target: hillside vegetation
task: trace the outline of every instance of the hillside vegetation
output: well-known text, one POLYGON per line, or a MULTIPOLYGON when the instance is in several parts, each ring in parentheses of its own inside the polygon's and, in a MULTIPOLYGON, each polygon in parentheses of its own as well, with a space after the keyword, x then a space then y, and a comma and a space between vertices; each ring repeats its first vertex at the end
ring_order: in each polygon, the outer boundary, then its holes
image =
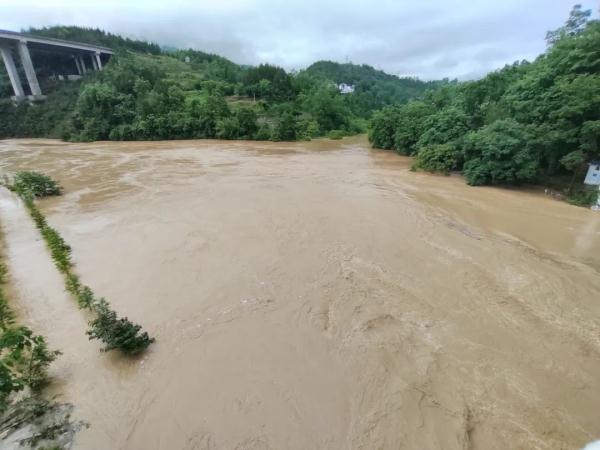
MULTIPOLYGON (((194 50, 162 50, 155 44, 127 39, 99 30, 60 26, 27 31, 33 34, 105 45, 117 51, 103 71, 89 74, 79 82, 69 83, 41 79, 43 91, 49 95, 46 102, 34 105, 23 104, 15 108, 7 99, 0 106, 0 137, 59 137, 74 141, 203 138, 281 140, 301 140, 330 134, 335 137, 366 131, 367 122, 374 110, 417 97, 436 84, 386 74, 371 67, 321 61, 298 73, 288 73, 284 69, 267 64, 256 67, 241 66, 222 57, 194 50), (347 95, 339 94, 337 83, 355 84, 356 93, 347 95)), ((38 72, 50 74, 61 69, 47 54, 32 52, 38 72)), ((10 87, 5 73, 0 79, 0 92, 9 95, 10 87)))
POLYGON ((387 107, 375 113, 369 137, 374 147, 395 150, 402 154, 415 156, 415 168, 439 172, 461 171, 470 185, 496 184, 516 184, 534 182, 557 183, 565 189, 574 202, 587 204, 594 199, 595 191, 585 191, 581 185, 573 182, 581 180, 588 162, 599 158, 600 128, 600 20, 589 20, 591 13, 576 5, 564 27, 547 34, 547 51, 532 62, 516 62, 477 81, 445 85, 429 92, 420 100, 413 100, 404 105, 387 107))

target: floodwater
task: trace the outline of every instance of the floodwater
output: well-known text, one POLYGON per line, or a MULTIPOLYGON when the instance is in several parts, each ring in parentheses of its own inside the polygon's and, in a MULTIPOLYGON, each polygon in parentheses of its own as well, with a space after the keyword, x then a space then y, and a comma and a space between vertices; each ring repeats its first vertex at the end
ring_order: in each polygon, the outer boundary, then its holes
POLYGON ((4 231, 14 291, 22 319, 64 352, 52 369, 54 395, 75 405, 74 417, 91 425, 76 437, 76 449, 578 449, 600 435, 600 213, 557 202, 537 192, 467 187, 460 178, 409 172, 410 161, 390 152, 370 150, 364 136, 336 141, 279 143, 192 141, 72 144, 49 140, 0 140, 0 171, 34 169, 49 173, 65 187, 65 196, 39 202, 49 221, 72 246, 77 273, 100 295, 105 296, 119 313, 141 324, 158 340, 142 358, 128 360, 116 354, 105 354, 85 336, 87 318, 67 295, 45 249, 18 201, 4 190, 0 196, 0 219, 4 231))

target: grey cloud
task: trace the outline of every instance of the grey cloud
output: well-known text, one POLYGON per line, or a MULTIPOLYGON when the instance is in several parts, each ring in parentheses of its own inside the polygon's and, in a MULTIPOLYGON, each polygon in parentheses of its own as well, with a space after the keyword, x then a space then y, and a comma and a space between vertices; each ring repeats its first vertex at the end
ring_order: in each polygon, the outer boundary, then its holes
MULTIPOLYGON (((269 61, 291 69, 299 69, 319 59, 367 63, 391 73, 433 79, 444 77, 466 79, 480 76, 489 71, 521 59, 532 59, 545 49, 544 32, 562 25, 574 0, 422 0, 418 1, 396 0, 347 0, 343 1, 321 0, 225 0, 215 1, 157 0, 130 0, 126 2, 115 0, 89 0, 85 2, 73 0, 4 0, 0 22, 0 28, 19 29, 31 25, 74 24, 97 27, 134 37, 148 39, 164 45, 194 48, 223 55, 239 63, 252 64, 269 61)), ((594 0, 582 1, 586 8, 598 9, 594 0)))

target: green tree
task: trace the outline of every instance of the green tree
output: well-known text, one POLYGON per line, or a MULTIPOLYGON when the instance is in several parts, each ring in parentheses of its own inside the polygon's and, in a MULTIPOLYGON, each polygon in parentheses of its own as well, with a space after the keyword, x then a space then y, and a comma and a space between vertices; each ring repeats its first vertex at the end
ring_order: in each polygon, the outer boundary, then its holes
POLYGON ((399 107, 389 106, 373 114, 373 117, 369 133, 369 140, 374 148, 389 149, 393 149, 395 145, 395 135, 397 131, 399 121, 400 111, 399 107))
POLYGON ((429 125, 427 121, 428 117, 434 112, 433 108, 429 105, 421 101, 412 101, 399 109, 396 121, 396 130, 394 134, 394 147, 400 154, 409 155, 416 153, 417 149, 417 144, 420 138, 427 129, 429 125))
POLYGON ((547 33, 546 38, 548 45, 552 45, 561 39, 575 36, 584 31, 587 22, 591 15, 591 10, 583 10, 581 4, 576 4, 573 8, 567 21, 564 26, 556 30, 550 31, 547 33))
POLYGON ((218 120, 216 126, 216 136, 220 139, 228 139, 226 140, 236 139, 240 137, 240 125, 239 121, 237 117, 227 117, 218 120))
POLYGON ((274 139, 278 141, 292 141, 296 140, 296 121, 294 116, 290 113, 284 113, 282 117, 278 121, 273 134, 274 139))
POLYGON ((83 88, 77 101, 74 118, 74 123, 75 127, 79 132, 79 136, 84 140, 103 140, 108 139, 111 129, 115 126, 124 121, 131 120, 134 116, 135 109, 130 95, 119 93, 111 84, 100 82, 88 84, 83 88))
POLYGON ((512 119, 497 121, 477 131, 470 132, 466 137, 464 144, 466 161, 463 172, 469 185, 498 184, 515 184, 534 180, 537 172, 539 163, 534 152, 532 152, 529 145, 530 137, 525 127, 512 119))
POLYGON ((272 139, 273 137, 273 131, 271 126, 267 123, 263 123, 259 128, 256 134, 256 139, 258 140, 267 141, 272 139))
POLYGON ((253 109, 249 108, 240 108, 236 113, 236 118, 238 122, 239 126, 238 136, 243 139, 253 139, 258 129, 257 120, 257 116, 253 109))
POLYGON ((322 134, 335 129, 348 129, 352 117, 352 113, 349 108, 344 102, 340 93, 334 88, 324 86, 306 95, 304 102, 304 106, 318 124, 322 134))
POLYGON ((461 155, 453 143, 446 143, 442 144, 434 144, 420 149, 416 156, 415 161, 413 164, 413 169, 421 169, 432 172, 448 173, 459 168, 462 161, 461 155))
POLYGON ((428 116, 424 120, 424 125, 425 130, 421 135, 416 145, 418 149, 429 145, 451 143, 455 144, 455 146, 460 147, 460 142, 469 129, 467 116, 462 109, 454 106, 447 106, 433 114, 428 116))
POLYGON ((222 119, 230 117, 231 113, 224 97, 219 91, 215 92, 203 92, 201 95, 188 98, 186 106, 187 111, 193 121, 193 133, 194 137, 212 138, 216 137, 217 129, 217 122, 222 119))
POLYGON ((585 167, 586 159, 585 153, 581 150, 576 150, 564 156, 560 159, 560 163, 569 171, 573 173, 569 187, 569 192, 572 191, 576 176, 584 170, 581 170, 585 167))
POLYGON ((271 102, 289 101, 296 95, 291 78, 282 68, 267 64, 262 64, 257 67, 249 69, 244 76, 243 82, 249 96, 263 98, 271 102))

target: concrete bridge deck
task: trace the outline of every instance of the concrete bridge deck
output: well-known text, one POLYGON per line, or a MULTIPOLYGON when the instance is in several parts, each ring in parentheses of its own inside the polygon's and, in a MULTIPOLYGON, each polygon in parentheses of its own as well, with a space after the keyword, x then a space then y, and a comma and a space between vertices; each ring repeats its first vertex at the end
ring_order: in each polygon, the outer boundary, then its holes
POLYGON ((34 66, 29 52, 29 48, 70 55, 73 60, 73 68, 78 76, 84 75, 88 70, 87 60, 91 70, 102 70, 103 58, 105 62, 114 53, 110 48, 91 44, 20 33, 7 30, 0 30, 0 50, 13 88, 15 101, 21 101, 29 97, 30 100, 37 100, 45 98, 40 88, 34 66), (26 96, 13 55, 14 51, 18 55, 26 76, 31 95, 26 96))

